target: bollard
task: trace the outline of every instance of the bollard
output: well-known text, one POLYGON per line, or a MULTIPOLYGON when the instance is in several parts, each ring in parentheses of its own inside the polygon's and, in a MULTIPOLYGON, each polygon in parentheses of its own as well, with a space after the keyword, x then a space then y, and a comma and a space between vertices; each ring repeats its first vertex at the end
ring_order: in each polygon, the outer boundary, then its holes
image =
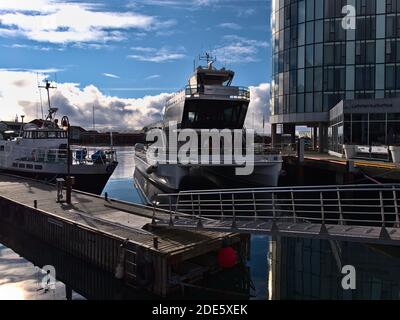
POLYGON ((66 186, 66 202, 67 204, 71 204, 72 192, 72 184, 71 177, 69 176, 67 177, 66 186))
POLYGON ((159 242, 158 237, 154 237, 153 240, 153 242, 154 248, 158 250, 159 246, 158 247, 159 242))
POLYGON ((305 141, 304 138, 300 138, 298 141, 297 149, 298 155, 297 153, 298 159, 298 161, 302 163, 303 162, 304 162, 305 145, 305 141))
POLYGON ((38 205, 37 200, 34 200, 34 208, 37 209, 38 207, 38 205))

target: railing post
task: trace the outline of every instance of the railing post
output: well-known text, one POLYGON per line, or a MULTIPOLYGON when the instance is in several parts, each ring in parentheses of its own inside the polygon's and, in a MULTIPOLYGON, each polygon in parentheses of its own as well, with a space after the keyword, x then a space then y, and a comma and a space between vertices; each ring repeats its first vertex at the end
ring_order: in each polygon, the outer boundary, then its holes
POLYGON ((219 196, 220 203, 221 213, 221 221, 225 220, 224 219, 224 211, 222 199, 222 195, 220 191, 219 196))
POLYGON ((255 215, 255 221, 257 221, 258 216, 257 211, 257 207, 255 195, 254 189, 252 192, 253 202, 254 209, 255 215))
POLYGON ((321 212, 322 224, 325 225, 325 214, 324 205, 323 194, 324 193, 320 192, 320 198, 321 212))
POLYGON ((272 192, 272 208, 273 218, 274 222, 276 218, 276 214, 275 201, 275 194, 276 193, 272 192))
POLYGON ((294 195, 293 189, 292 188, 291 195, 292 208, 293 212, 293 223, 297 223, 297 220, 296 209, 294 195))
POLYGON ((344 219, 343 214, 341 198, 340 193, 339 187, 337 190, 337 195, 339 211, 339 225, 344 225, 344 219))
POLYGON ((172 211, 172 207, 171 196, 169 196, 169 205, 170 217, 169 226, 172 227, 173 227, 174 223, 173 222, 172 213, 173 215, 172 211))
POLYGON ((380 200, 381 214, 382 223, 382 227, 385 227, 385 215, 383 199, 383 195, 382 191, 379 191, 380 200))
POLYGON ((156 223, 156 202, 153 202, 153 211, 152 224, 155 225, 156 223))
POLYGON ((177 217, 177 212, 179 212, 180 196, 180 194, 178 194, 176 202, 175 211, 175 219, 179 219, 177 217))
POLYGON ((394 205, 396 218, 396 223, 395 227, 400 228, 400 220, 398 203, 397 194, 395 186, 393 186, 393 195, 394 205))
POLYGON ((232 193, 232 208, 233 218, 232 225, 232 229, 236 229, 237 228, 236 219, 235 203, 234 193, 232 193))
POLYGON ((190 197, 192 210, 192 214, 193 218, 195 217, 195 213, 194 204, 193 194, 191 192, 190 197))
POLYGON ((201 211, 201 205, 200 194, 198 194, 198 208, 199 212, 198 221, 197 227, 200 228, 204 227, 203 226, 202 224, 201 211))

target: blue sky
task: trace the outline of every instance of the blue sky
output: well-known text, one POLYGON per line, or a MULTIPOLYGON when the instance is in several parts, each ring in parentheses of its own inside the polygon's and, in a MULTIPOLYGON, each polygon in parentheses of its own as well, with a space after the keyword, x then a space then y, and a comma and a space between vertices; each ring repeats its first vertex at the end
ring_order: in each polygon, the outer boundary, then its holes
MULTIPOLYGON (((257 87, 269 82, 271 65, 270 52, 270 1, 248 0, 123 0, 103 1, 9 0, 0 0, 0 71, 17 78, 38 72, 56 78, 52 71, 57 71, 57 82, 64 84, 71 83, 78 93, 89 87, 107 97, 130 99, 128 104, 147 96, 155 96, 166 93, 171 93, 184 86, 193 69, 193 61, 201 52, 212 51, 217 57, 219 66, 225 66, 234 70, 237 74, 234 84, 257 87)), ((16 96, 20 107, 29 115, 28 102, 16 96)), ((7 95, 3 87, 0 97, 7 95)), ((0 117, 10 113, 0 113, 0 117)))

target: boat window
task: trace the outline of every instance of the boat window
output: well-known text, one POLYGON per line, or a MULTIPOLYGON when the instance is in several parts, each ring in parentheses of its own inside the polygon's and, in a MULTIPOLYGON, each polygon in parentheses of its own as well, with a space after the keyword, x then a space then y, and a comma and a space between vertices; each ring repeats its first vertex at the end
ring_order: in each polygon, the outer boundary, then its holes
POLYGON ((38 139, 46 139, 47 137, 47 132, 39 131, 38 133, 37 131, 37 135, 38 139))
POLYGON ((208 101, 203 102, 196 102, 186 107, 188 108, 183 118, 183 128, 187 128, 222 129, 226 128, 231 129, 240 129, 243 127, 248 107, 248 104, 232 103, 228 103, 224 102, 221 106, 221 102, 215 101, 212 102, 208 101))
POLYGON ((29 131, 28 131, 24 132, 23 138, 24 137, 26 139, 32 139, 33 137, 33 132, 29 131))
POLYGON ((57 138, 57 132, 53 132, 51 131, 49 132, 48 133, 48 138, 51 139, 57 138))
POLYGON ((188 113, 188 120, 191 124, 192 123, 195 121, 196 113, 191 111, 188 113))

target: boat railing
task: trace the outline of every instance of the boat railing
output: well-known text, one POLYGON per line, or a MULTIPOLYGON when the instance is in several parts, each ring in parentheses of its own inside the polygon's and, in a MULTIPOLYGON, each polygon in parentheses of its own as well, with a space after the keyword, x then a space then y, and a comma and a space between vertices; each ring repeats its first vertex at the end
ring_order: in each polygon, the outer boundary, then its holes
POLYGON ((185 93, 186 97, 212 96, 228 97, 229 99, 246 100, 250 100, 250 89, 246 87, 222 86, 217 86, 197 85, 193 86, 189 85, 185 87, 185 93))
POLYGON ((157 206, 170 211, 174 217, 192 217, 194 222, 200 223, 206 219, 229 221, 234 224, 244 219, 265 222, 272 221, 278 223, 282 222, 332 225, 336 224, 341 225, 375 226, 380 227, 400 227, 400 185, 396 184, 380 185, 375 185, 313 186, 265 188, 183 191, 173 194, 159 194, 157 206))
MULTIPOLYGON (((31 162, 36 163, 61 164, 67 164, 68 152, 68 148, 51 148, 39 147, 35 148, 15 147, 12 153, 15 161, 31 162)), ((70 150, 71 152, 71 161, 72 165, 103 165, 110 164, 117 161, 117 156, 116 151, 112 149, 80 147, 71 146, 70 150)))
POLYGON ((135 145, 135 151, 138 156, 145 157, 148 161, 157 162, 161 159, 165 159, 168 164, 179 163, 183 156, 186 158, 190 156, 190 162, 192 163, 196 162, 199 163, 208 162, 210 159, 213 163, 220 159, 221 163, 226 163, 234 160, 236 156, 243 157, 250 155, 253 150, 254 161, 265 160, 278 162, 282 161, 281 151, 269 148, 264 145, 254 145, 254 149, 246 149, 245 147, 239 148, 230 148, 226 150, 221 146, 218 148, 215 147, 197 148, 195 152, 188 154, 189 152, 182 154, 182 149, 175 147, 168 147, 146 146, 142 144, 135 145), (176 155, 178 157, 172 157, 176 160, 171 160, 171 156, 176 155))

